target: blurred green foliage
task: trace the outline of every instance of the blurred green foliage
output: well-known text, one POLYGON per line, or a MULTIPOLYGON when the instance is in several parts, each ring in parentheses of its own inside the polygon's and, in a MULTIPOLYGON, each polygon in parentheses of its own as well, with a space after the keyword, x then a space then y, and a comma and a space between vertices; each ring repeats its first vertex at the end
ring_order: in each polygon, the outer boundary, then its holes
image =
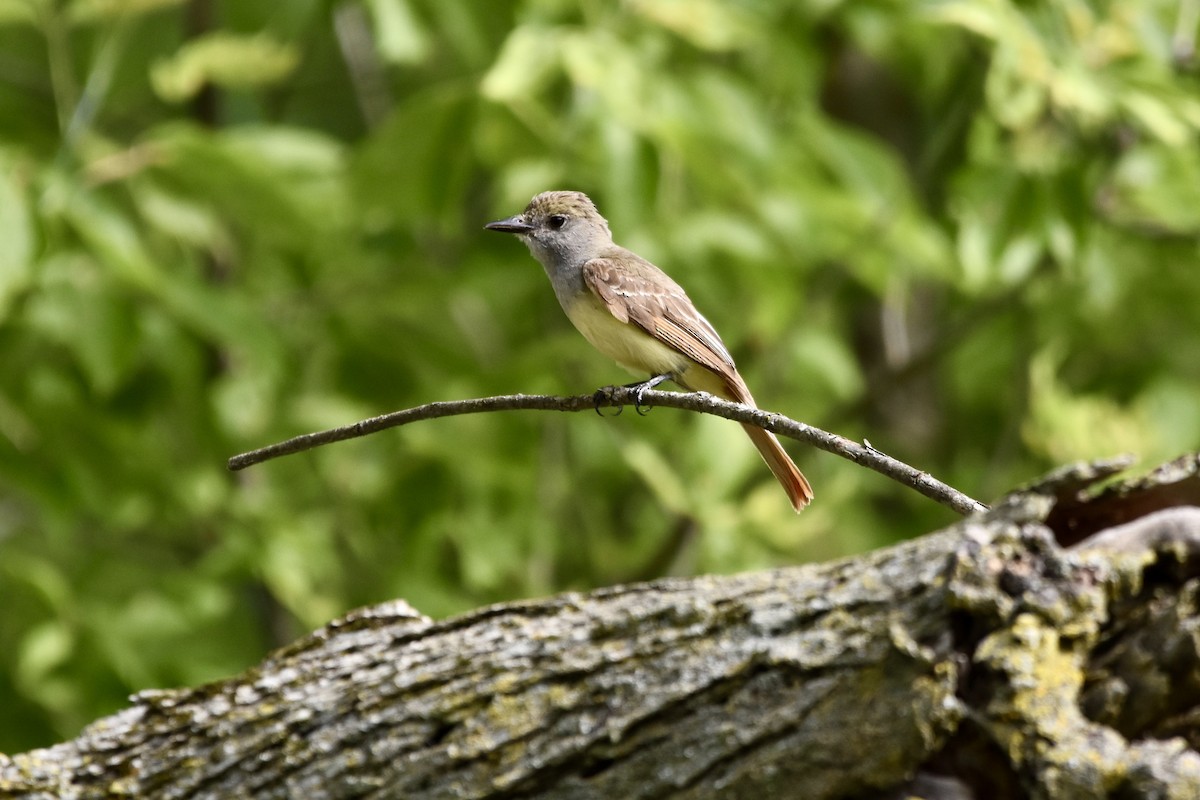
POLYGON ((0 0, 0 750, 16 751, 68 736, 137 689, 199 683, 252 665, 268 649, 354 606, 400 596, 436 616, 495 601, 668 574, 738 570, 849 554, 949 522, 950 513, 878 476, 798 445, 789 446, 816 486, 817 504, 797 518, 736 425, 660 409, 645 418, 523 413, 438 420, 227 474, 227 456, 293 435, 424 402, 510 392, 580 393, 627 378, 591 351, 561 315, 540 269, 517 242, 480 229, 548 187, 588 190, 623 242, 671 271, 723 333, 762 405, 873 444, 984 500, 1062 461, 1132 450, 1150 464, 1200 445, 1200 112, 1195 0, 1122 2, 651 0, 621 2, 385 0, 0 0))

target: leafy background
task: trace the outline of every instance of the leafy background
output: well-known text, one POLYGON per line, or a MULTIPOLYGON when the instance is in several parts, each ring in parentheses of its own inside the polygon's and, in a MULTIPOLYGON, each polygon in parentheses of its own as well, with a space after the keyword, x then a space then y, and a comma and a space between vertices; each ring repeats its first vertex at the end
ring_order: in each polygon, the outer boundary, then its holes
POLYGON ((519 413, 438 420, 266 464, 232 477, 223 467, 228 455, 297 434, 428 401, 512 392, 580 393, 624 378, 569 329, 538 267, 516 241, 480 229, 545 188, 583 188, 595 197, 622 241, 671 271, 720 328, 762 405, 873 444, 985 500, 1066 460, 1133 451, 1148 465, 1200 446, 1200 105, 1196 0, 1127 2, 630 0, 624 2, 384 0, 0 0, 0 750, 16 751, 66 738, 140 689, 192 684, 236 673, 295 636, 357 605, 401 596, 435 617, 496 601, 671 574, 740 570, 823 559, 883 545, 950 522, 950 513, 882 478, 821 453, 790 447, 816 487, 817 503, 797 518, 735 425, 659 408, 646 418, 519 413))

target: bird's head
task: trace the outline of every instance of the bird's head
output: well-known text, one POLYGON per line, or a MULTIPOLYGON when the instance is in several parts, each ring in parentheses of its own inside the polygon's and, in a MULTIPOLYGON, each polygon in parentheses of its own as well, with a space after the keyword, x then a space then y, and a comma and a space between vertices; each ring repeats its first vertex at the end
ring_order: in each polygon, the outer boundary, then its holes
POLYGON ((591 199, 580 191, 547 191, 535 196, 522 213, 484 225, 486 229, 515 234, 524 241, 538 260, 547 265, 577 264, 596 256, 604 246, 611 243, 612 239, 607 221, 600 215, 591 199))

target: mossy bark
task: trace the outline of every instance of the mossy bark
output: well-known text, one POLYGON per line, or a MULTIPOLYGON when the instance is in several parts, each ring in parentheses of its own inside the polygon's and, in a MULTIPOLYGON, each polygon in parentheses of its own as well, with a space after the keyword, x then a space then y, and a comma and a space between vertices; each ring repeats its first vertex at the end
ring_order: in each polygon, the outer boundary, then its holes
POLYGON ((1200 461, 1190 456, 1141 481, 1089 496, 1085 487, 1114 470, 1103 464, 1069 468, 1004 499, 993 510, 921 539, 854 559, 750 574, 661 581, 491 607, 437 623, 398 602, 361 610, 327 625, 236 678, 198 688, 138 694, 130 708, 93 724, 72 742, 0 760, 0 794, 6 797, 323 798, 719 798, 984 797, 991 798, 1200 797, 1200 649, 1196 631, 1200 568, 1200 461), (1069 550, 1058 543, 1066 535, 1084 542, 1069 550))

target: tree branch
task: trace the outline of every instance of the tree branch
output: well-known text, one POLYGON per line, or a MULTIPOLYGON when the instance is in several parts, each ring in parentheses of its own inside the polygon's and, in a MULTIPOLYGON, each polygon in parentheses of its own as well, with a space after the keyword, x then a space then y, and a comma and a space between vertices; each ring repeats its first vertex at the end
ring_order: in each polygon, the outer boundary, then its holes
MULTIPOLYGON (((882 474, 963 515, 985 511, 987 506, 925 473, 882 452, 868 444, 861 444, 778 414, 724 400, 702 392, 687 393, 646 390, 640 396, 640 407, 667 407, 708 414, 751 425, 806 443, 882 474)), ((634 405, 638 399, 634 390, 627 387, 607 387, 592 395, 561 396, 516 394, 455 401, 440 401, 371 418, 337 428, 302 435, 229 458, 228 469, 237 471, 264 461, 424 420, 466 414, 513 410, 548 410, 570 412, 634 405)))

